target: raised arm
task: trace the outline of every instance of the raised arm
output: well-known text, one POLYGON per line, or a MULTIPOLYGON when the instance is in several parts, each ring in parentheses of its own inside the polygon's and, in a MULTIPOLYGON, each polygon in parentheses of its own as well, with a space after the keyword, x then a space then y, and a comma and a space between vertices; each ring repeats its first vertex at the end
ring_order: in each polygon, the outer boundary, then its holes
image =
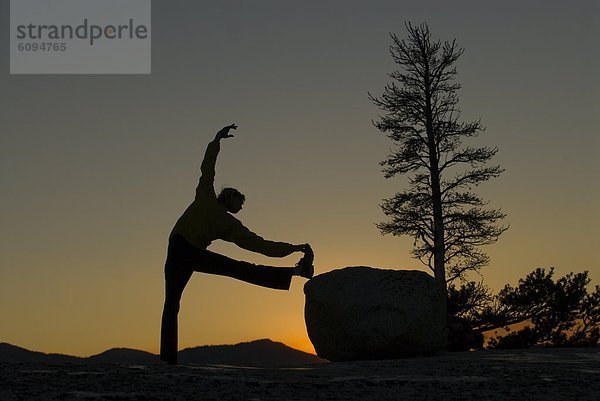
POLYGON ((218 131, 213 141, 208 144, 203 161, 201 165, 201 175, 198 186, 196 190, 197 193, 203 190, 209 190, 214 191, 213 185, 215 174, 215 169, 217 157, 220 150, 220 140, 224 138, 229 138, 234 136, 229 135, 229 131, 238 127, 234 124, 222 128, 220 131, 218 131))

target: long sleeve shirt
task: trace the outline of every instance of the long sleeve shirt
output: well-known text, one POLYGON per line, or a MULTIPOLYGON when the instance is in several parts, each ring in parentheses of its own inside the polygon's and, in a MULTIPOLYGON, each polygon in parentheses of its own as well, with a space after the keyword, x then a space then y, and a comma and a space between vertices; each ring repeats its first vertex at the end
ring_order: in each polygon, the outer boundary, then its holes
POLYGON ((201 176, 196 191, 195 198, 178 220, 170 234, 170 238, 179 233, 188 241, 199 248, 206 249, 213 240, 220 239, 234 243, 244 249, 272 257, 284 257, 294 252, 294 246, 288 243, 266 240, 248 229, 242 223, 226 210, 224 206, 218 202, 214 188, 215 166, 220 147, 220 140, 213 140, 207 147, 201 167, 201 176))

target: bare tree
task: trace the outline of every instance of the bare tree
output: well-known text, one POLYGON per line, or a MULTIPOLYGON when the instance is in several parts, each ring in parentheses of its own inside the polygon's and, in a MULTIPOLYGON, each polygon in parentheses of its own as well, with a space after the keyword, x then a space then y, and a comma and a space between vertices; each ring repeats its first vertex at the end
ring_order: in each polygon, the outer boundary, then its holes
POLYGON ((391 56, 400 69, 389 74, 392 82, 386 85, 380 98, 369 94, 369 98, 385 113, 373 124, 395 142, 397 146, 381 164, 386 178, 410 173, 409 189, 383 201, 381 207, 390 220, 377 225, 383 234, 410 235, 415 239, 412 254, 433 271, 435 278, 445 291, 447 282, 464 278, 466 273, 478 270, 489 262, 489 257, 478 248, 494 242, 507 227, 496 225, 505 215, 498 209, 485 209, 486 202, 471 191, 474 187, 503 173, 500 166, 484 166, 499 150, 495 147, 476 147, 462 146, 462 139, 476 137, 485 129, 480 122, 461 122, 457 92, 461 86, 453 80, 457 74, 455 64, 465 49, 458 48, 456 42, 432 42, 427 23, 416 26, 407 23, 408 38, 401 41, 395 34, 390 35, 393 43, 390 49, 391 56))

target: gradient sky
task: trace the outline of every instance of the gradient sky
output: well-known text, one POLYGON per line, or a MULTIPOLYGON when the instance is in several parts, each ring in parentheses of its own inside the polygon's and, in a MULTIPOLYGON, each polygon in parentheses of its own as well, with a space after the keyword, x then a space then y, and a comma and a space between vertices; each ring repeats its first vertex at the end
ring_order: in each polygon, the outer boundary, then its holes
MULTIPOLYGON (((246 205, 238 217, 251 229, 269 239, 298 243, 310 242, 316 253, 316 274, 347 266, 360 265, 398 269, 422 269, 418 261, 410 258, 411 238, 382 237, 374 225, 383 219, 378 203, 407 184, 403 177, 385 180, 378 165, 393 144, 370 124, 379 112, 367 98, 367 91, 380 94, 394 65, 388 53, 389 31, 405 37, 404 21, 428 22, 434 39, 457 40, 466 50, 458 64, 461 106, 465 120, 481 118, 488 131, 477 143, 500 147, 495 160, 507 170, 502 176, 479 187, 478 193, 508 214, 509 229, 495 245, 486 247, 492 263, 482 271, 486 283, 496 290, 538 267, 556 266, 557 275, 589 269, 594 283, 599 283, 600 169, 600 81, 597 74, 600 69, 600 4, 596 1, 272 1, 153 1, 152 75, 9 76, 8 44, 9 0, 1 0, 0 107, 0 340, 39 351, 89 355, 114 347, 132 347, 157 353, 163 298, 163 268, 168 234, 179 215, 192 200, 205 145, 224 124, 237 123, 236 137, 223 143, 217 167, 216 189, 233 185, 246 194, 246 205)), ((312 352, 304 324, 304 280, 295 278, 289 293, 266 289, 227 278, 196 273, 184 292, 180 317, 180 347, 241 342, 266 337, 312 352)), ((272 260, 218 241, 208 249, 236 258, 282 266, 292 266, 301 254, 272 260)))

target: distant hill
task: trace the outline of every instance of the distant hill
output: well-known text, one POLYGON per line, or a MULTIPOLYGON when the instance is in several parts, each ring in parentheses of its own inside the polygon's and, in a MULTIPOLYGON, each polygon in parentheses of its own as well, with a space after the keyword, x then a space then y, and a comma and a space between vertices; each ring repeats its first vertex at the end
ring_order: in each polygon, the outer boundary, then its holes
POLYGON ((33 351, 6 343, 0 343, 0 361, 7 362, 39 362, 56 363, 77 362, 81 362, 83 358, 59 354, 49 354, 33 351))
POLYGON ((133 364, 145 365, 162 363, 157 355, 144 351, 126 348, 113 348, 96 355, 85 358, 85 363, 110 363, 133 364))
MULTIPOLYGON (((323 363, 328 362, 314 355, 294 349, 280 342, 275 342, 268 339, 259 340, 231 345, 203 346, 185 349, 179 352, 179 361, 183 364, 216 364, 238 366, 272 367, 285 366, 293 366, 323 363)), ((77 357, 59 354, 47 354, 26 349, 6 343, 0 343, 0 362, 29 362, 94 364, 98 363, 121 364, 133 364, 146 365, 162 363, 157 355, 143 351, 125 348, 114 348, 86 358, 77 357)))
POLYGON ((253 366, 272 367, 326 363, 327 361, 315 355, 294 349, 280 342, 275 342, 269 339, 259 340, 231 345, 204 346, 185 349, 179 352, 179 358, 181 363, 210 364, 220 364, 242 366, 253 366))

